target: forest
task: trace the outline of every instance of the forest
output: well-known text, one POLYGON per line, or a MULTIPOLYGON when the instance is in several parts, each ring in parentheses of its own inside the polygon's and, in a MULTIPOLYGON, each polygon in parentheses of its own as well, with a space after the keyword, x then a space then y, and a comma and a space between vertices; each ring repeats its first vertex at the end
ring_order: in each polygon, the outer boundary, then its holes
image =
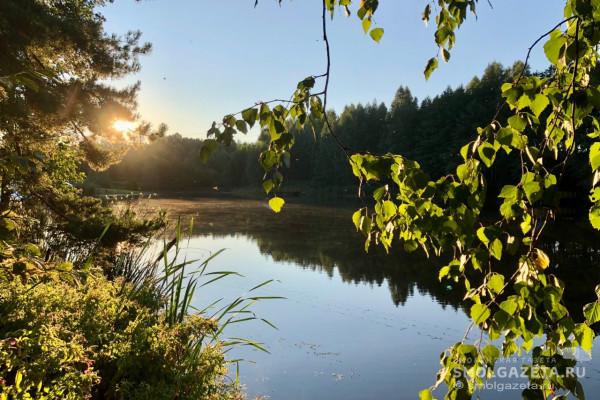
MULTIPOLYGON (((414 97, 408 87, 400 86, 390 104, 375 102, 346 106, 340 113, 330 112, 337 134, 352 152, 386 153, 403 154, 408 158, 417 161, 432 177, 439 177, 453 172, 461 161, 459 153, 461 146, 470 139, 478 126, 491 119, 502 99, 500 88, 501 83, 514 77, 523 67, 523 62, 516 62, 512 67, 505 67, 498 63, 491 63, 480 76, 475 77, 464 86, 449 88, 437 96, 420 100, 414 97)), ((255 143, 234 143, 228 146, 223 145, 204 163, 198 161, 203 140, 171 134, 131 149, 120 162, 101 172, 89 171, 84 186, 89 193, 105 188, 147 192, 188 194, 229 192, 247 188, 256 196, 264 171, 256 161, 269 142, 269 133, 264 129, 255 143)), ((325 195, 353 197, 356 180, 348 166, 348 162, 322 122, 315 120, 315 124, 308 124, 301 129, 290 125, 295 141, 289 164, 284 167, 285 183, 281 189, 296 194, 325 195)), ((587 164, 587 153, 575 154, 562 183, 563 191, 571 193, 586 193, 586 183, 581 178, 581 166, 587 164)), ((516 176, 519 172, 500 160, 490 173, 490 184, 497 190, 516 176)), ((589 204, 564 201, 564 206, 585 209, 589 204)), ((551 72, 545 71, 533 75, 544 76, 551 72)))

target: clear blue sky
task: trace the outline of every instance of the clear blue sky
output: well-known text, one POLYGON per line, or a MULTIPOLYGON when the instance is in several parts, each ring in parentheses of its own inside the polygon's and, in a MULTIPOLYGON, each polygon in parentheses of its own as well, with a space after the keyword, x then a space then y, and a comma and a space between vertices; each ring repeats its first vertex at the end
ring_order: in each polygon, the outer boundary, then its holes
MULTIPOLYGON (((280 8, 275 0, 260 0, 256 9, 252 0, 121 0, 101 10, 107 19, 106 31, 122 34, 129 30, 140 29, 143 33, 143 39, 153 44, 153 53, 142 58, 142 71, 130 80, 141 80, 140 113, 144 119, 154 123, 167 122, 171 133, 178 132, 185 136, 203 137, 211 122, 230 112, 238 111, 260 100, 289 97, 297 82, 307 76, 324 72, 325 61, 320 24, 321 0, 285 0, 280 8)), ((329 34, 332 47, 332 74, 329 96, 329 105, 339 112, 347 104, 377 100, 389 104, 398 86, 406 84, 419 99, 438 94, 448 86, 457 86, 480 74, 489 62, 496 61, 509 65, 517 59, 523 59, 530 44, 539 36, 561 20, 563 0, 492 0, 493 9, 483 0, 479 1, 478 19, 472 18, 460 29, 450 63, 441 65, 428 82, 424 79, 422 71, 427 60, 438 52, 433 41, 434 26, 425 27, 420 18, 425 0, 381 0, 375 23, 385 29, 385 35, 378 45, 362 32, 360 22, 355 15, 347 18, 340 14, 329 23, 329 34)), ((541 46, 533 54, 531 66, 535 69, 545 67, 546 63, 541 46)), ((247 139, 255 139, 256 132, 247 139)))

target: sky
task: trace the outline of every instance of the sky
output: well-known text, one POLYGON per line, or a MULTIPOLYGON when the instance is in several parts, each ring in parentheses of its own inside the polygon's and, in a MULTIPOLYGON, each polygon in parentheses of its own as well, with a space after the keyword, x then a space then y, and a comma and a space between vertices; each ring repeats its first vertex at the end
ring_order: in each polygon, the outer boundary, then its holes
MULTIPOLYGON (((153 52, 141 58, 142 71, 115 84, 120 86, 141 80, 139 110, 142 118, 155 124, 166 123, 170 132, 192 137, 203 137, 213 121, 262 101, 291 96, 297 82, 308 76, 324 73, 326 60, 321 30, 321 0, 284 0, 280 7, 277 0, 260 0, 257 8, 252 0, 118 0, 100 10, 106 17, 105 30, 110 33, 123 34, 130 30, 142 30, 144 40, 153 44, 153 52)), ((510 65, 516 60, 524 58, 530 45, 562 19, 563 0, 489 0, 479 0, 477 19, 470 17, 457 33, 457 41, 449 63, 440 63, 440 67, 427 82, 422 73, 427 60, 438 52, 433 39, 434 25, 424 26, 420 16, 427 1, 421 0, 381 0, 373 25, 386 29, 380 44, 364 34, 356 14, 348 18, 340 13, 328 22, 332 61, 328 106, 339 112, 350 103, 384 102, 389 105, 399 85, 408 86, 420 100, 437 95, 446 88, 468 83, 475 75, 480 75, 489 63, 495 61, 510 65)), ((547 64, 541 45, 532 51, 531 64, 533 69, 543 69, 547 64)), ((255 141, 258 132, 250 132, 242 141, 255 141)))

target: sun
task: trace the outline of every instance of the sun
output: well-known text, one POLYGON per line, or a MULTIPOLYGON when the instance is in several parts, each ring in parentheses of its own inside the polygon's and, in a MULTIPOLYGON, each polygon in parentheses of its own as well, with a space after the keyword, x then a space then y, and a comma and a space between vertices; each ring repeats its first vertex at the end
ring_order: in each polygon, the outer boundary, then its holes
POLYGON ((135 122, 127 120, 115 120, 112 125, 113 129, 114 129, 119 132, 124 134, 129 133, 134 130, 138 126, 135 122))

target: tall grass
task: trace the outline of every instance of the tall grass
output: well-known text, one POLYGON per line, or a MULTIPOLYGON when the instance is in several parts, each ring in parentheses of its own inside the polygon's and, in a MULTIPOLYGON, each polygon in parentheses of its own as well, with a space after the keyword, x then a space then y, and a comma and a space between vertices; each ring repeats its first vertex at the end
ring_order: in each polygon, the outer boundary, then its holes
MULTIPOLYGON (((195 337, 188 345, 187 358, 190 363, 197 361, 205 344, 219 342, 227 352, 237 346, 250 346, 268 353, 264 344, 247 338, 239 337, 224 338, 225 330, 234 324, 256 321, 263 323, 272 328, 277 329, 273 323, 257 315, 251 308, 259 301, 278 299, 283 297, 253 295, 262 288, 272 283, 274 280, 267 280, 253 287, 244 295, 225 303, 223 298, 217 299, 201 310, 191 305, 196 291, 209 285, 214 285, 224 278, 242 275, 234 271, 211 271, 208 265, 226 249, 221 249, 202 259, 188 259, 185 253, 184 241, 188 244, 192 234, 193 222, 192 218, 185 233, 181 221, 177 221, 174 237, 169 241, 163 240, 157 256, 155 242, 149 241, 137 249, 119 255, 115 263, 115 274, 124 278, 123 291, 129 291, 129 296, 138 296, 149 291, 157 300, 157 305, 162 309, 167 323, 171 326, 181 323, 190 315, 197 315, 215 321, 218 328, 208 337, 195 337)), ((239 365, 241 359, 228 360, 239 365)))

